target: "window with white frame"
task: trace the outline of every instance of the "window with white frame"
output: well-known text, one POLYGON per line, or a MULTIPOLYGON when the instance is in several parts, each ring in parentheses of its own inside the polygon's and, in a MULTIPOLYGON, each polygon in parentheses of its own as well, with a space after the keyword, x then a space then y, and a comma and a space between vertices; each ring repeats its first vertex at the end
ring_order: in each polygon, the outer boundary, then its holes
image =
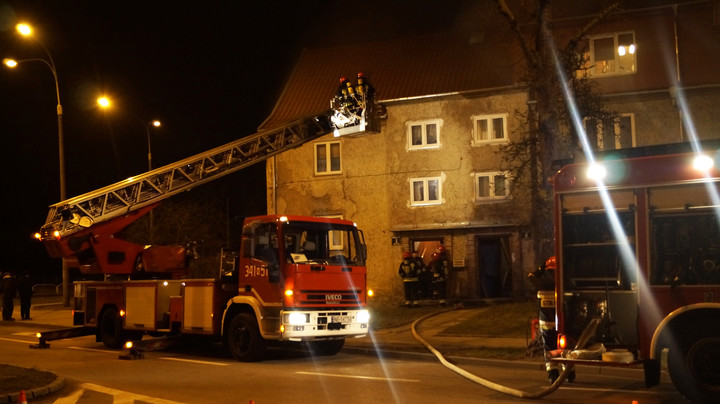
POLYGON ((631 74, 636 73, 637 69, 636 62, 636 48, 634 32, 625 32, 623 33, 615 33, 602 36, 591 37, 586 44, 584 56, 586 60, 586 64, 584 69, 579 74, 585 72, 592 77, 597 77, 615 75, 631 74))
POLYGON ((440 204, 442 203, 441 194, 441 177, 426 177, 424 178, 414 178, 410 180, 411 205, 416 206, 440 204))
POLYGON ((473 145, 477 145, 491 143, 507 142, 508 138, 507 121, 507 114, 495 114, 493 115, 477 115, 472 117, 473 125, 473 145))
POLYGON ((315 174, 321 175, 330 174, 337 174, 341 173, 340 141, 333 141, 331 142, 321 142, 315 144, 315 174))
POLYGON ((621 114, 617 119, 609 118, 604 120, 588 118, 584 119, 585 128, 588 139, 592 142, 596 142, 597 150, 611 150, 635 147, 636 143, 635 139, 634 118, 634 114, 621 114))
POLYGON ((442 126, 442 120, 438 119, 432 120, 407 122, 408 150, 419 149, 440 148, 440 130, 442 126))
POLYGON ((508 172, 495 171, 497 172, 484 172, 476 173, 473 175, 475 182, 475 195, 477 201, 485 201, 501 199, 506 199, 510 197, 510 178, 508 172))

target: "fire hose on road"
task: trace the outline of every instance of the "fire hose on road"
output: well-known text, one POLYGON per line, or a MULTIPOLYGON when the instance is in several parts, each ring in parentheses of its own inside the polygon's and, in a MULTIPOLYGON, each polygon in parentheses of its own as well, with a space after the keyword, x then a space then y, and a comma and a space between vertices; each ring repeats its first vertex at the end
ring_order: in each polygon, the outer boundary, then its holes
MULTIPOLYGON (((447 361, 444 356, 419 335, 416 329, 417 324, 428 318, 443 312, 436 312, 424 316, 414 321, 411 326, 412 333, 416 339, 426 347, 429 351, 435 355, 443 366, 474 382, 492 390, 505 394, 520 398, 531 399, 538 399, 555 392, 566 379, 575 366, 572 364, 567 364, 557 379, 548 387, 533 393, 524 391, 501 385, 475 375, 447 361)), ((587 343, 597 327, 599 321, 593 320, 588 325, 581 335, 575 349, 582 349, 587 343)))

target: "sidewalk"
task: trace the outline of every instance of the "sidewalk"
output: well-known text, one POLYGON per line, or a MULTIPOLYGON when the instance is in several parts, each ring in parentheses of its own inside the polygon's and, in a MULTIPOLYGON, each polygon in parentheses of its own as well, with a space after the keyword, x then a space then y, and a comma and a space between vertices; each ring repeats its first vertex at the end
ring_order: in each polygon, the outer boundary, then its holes
MULTIPOLYGON (((527 358, 520 361, 514 360, 510 361, 506 360, 490 359, 483 358, 482 351, 487 349, 523 351, 527 348, 529 341, 524 337, 494 337, 479 335, 461 335, 444 333, 447 328, 474 316, 483 308, 449 309, 422 319, 416 323, 416 333, 436 350, 457 362, 465 360, 497 362, 505 362, 542 369, 543 357, 527 358)), ((412 333, 412 321, 396 327, 370 331, 369 337, 347 339, 343 350, 374 355, 435 360, 435 355, 426 348, 412 333)))

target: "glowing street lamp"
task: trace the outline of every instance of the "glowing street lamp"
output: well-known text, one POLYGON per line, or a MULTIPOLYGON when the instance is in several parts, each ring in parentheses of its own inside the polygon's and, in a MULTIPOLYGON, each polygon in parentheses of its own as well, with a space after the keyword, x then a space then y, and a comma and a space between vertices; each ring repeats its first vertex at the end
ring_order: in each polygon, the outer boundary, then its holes
MULTIPOLYGON (((161 126, 161 122, 159 120, 155 120, 147 121, 135 115, 129 114, 134 118, 141 122, 144 126, 146 131, 147 141, 147 147, 148 151, 147 155, 148 167, 148 171, 152 171, 152 162, 151 143, 150 128, 153 127, 157 128, 161 126)), ((98 105, 103 109, 109 109, 112 105, 112 101, 106 96, 102 96, 97 99, 98 105)))
MULTIPOLYGON (((142 122, 146 130, 147 142, 147 147, 148 151, 147 155, 148 167, 148 171, 152 171, 152 161, 150 127, 154 127, 157 128, 161 126, 161 122, 158 120, 147 121, 135 115, 131 114, 129 115, 142 122)), ((111 100, 106 96, 102 96, 97 99, 98 105, 103 109, 109 109, 112 105, 111 100)), ((149 212, 149 220, 150 242, 152 244, 154 240, 153 212, 149 212)))
POLYGON ((50 70, 53 76, 55 85, 57 102, 58 136, 59 170, 60 192, 60 200, 64 201, 66 198, 65 173, 64 151, 63 128, 62 118, 63 114, 63 110, 60 99, 58 75, 53 58, 47 47, 34 36, 32 28, 26 23, 17 24, 16 29, 22 36, 33 38, 43 49, 47 55, 47 59, 37 58, 18 60, 7 58, 3 60, 3 64, 10 68, 14 68, 22 63, 35 61, 44 63, 50 70))
MULTIPOLYGON (((63 126, 63 111, 60 99, 58 76, 54 61, 51 54, 48 49, 38 38, 33 35, 33 30, 31 26, 25 23, 16 24, 16 30, 24 37, 29 37, 42 47, 48 59, 36 58, 20 60, 6 59, 3 61, 5 65, 11 68, 17 67, 18 64, 33 61, 38 61, 43 63, 48 66, 53 76, 55 84, 57 103, 58 137, 59 171, 60 193, 60 200, 64 201, 66 197, 65 170, 64 151, 63 126)), ((65 307, 70 306, 70 298, 69 269, 64 259, 62 259, 63 302, 65 307)))

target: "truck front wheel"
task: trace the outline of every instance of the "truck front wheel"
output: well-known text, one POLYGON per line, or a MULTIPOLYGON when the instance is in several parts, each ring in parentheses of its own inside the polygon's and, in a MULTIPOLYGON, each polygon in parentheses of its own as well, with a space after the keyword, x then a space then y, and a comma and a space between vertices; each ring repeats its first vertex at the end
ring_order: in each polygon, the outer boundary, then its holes
POLYGON ((121 347, 123 343, 123 335, 122 318, 114 307, 109 309, 105 310, 101 316, 99 325, 100 327, 99 331, 101 340, 105 346, 112 349, 116 349, 121 347))
POLYGON ((233 318, 227 331, 226 338, 227 345, 230 352, 235 359, 239 361, 246 362, 258 361, 262 358, 265 350, 265 342, 260 333, 256 319, 251 313, 240 313, 233 318))
POLYGON ((694 402, 715 402, 720 396, 720 336, 710 335, 700 335, 704 332, 692 331, 694 335, 684 339, 684 341, 671 346, 668 356, 668 365, 671 378, 678 390, 687 398, 694 402))

